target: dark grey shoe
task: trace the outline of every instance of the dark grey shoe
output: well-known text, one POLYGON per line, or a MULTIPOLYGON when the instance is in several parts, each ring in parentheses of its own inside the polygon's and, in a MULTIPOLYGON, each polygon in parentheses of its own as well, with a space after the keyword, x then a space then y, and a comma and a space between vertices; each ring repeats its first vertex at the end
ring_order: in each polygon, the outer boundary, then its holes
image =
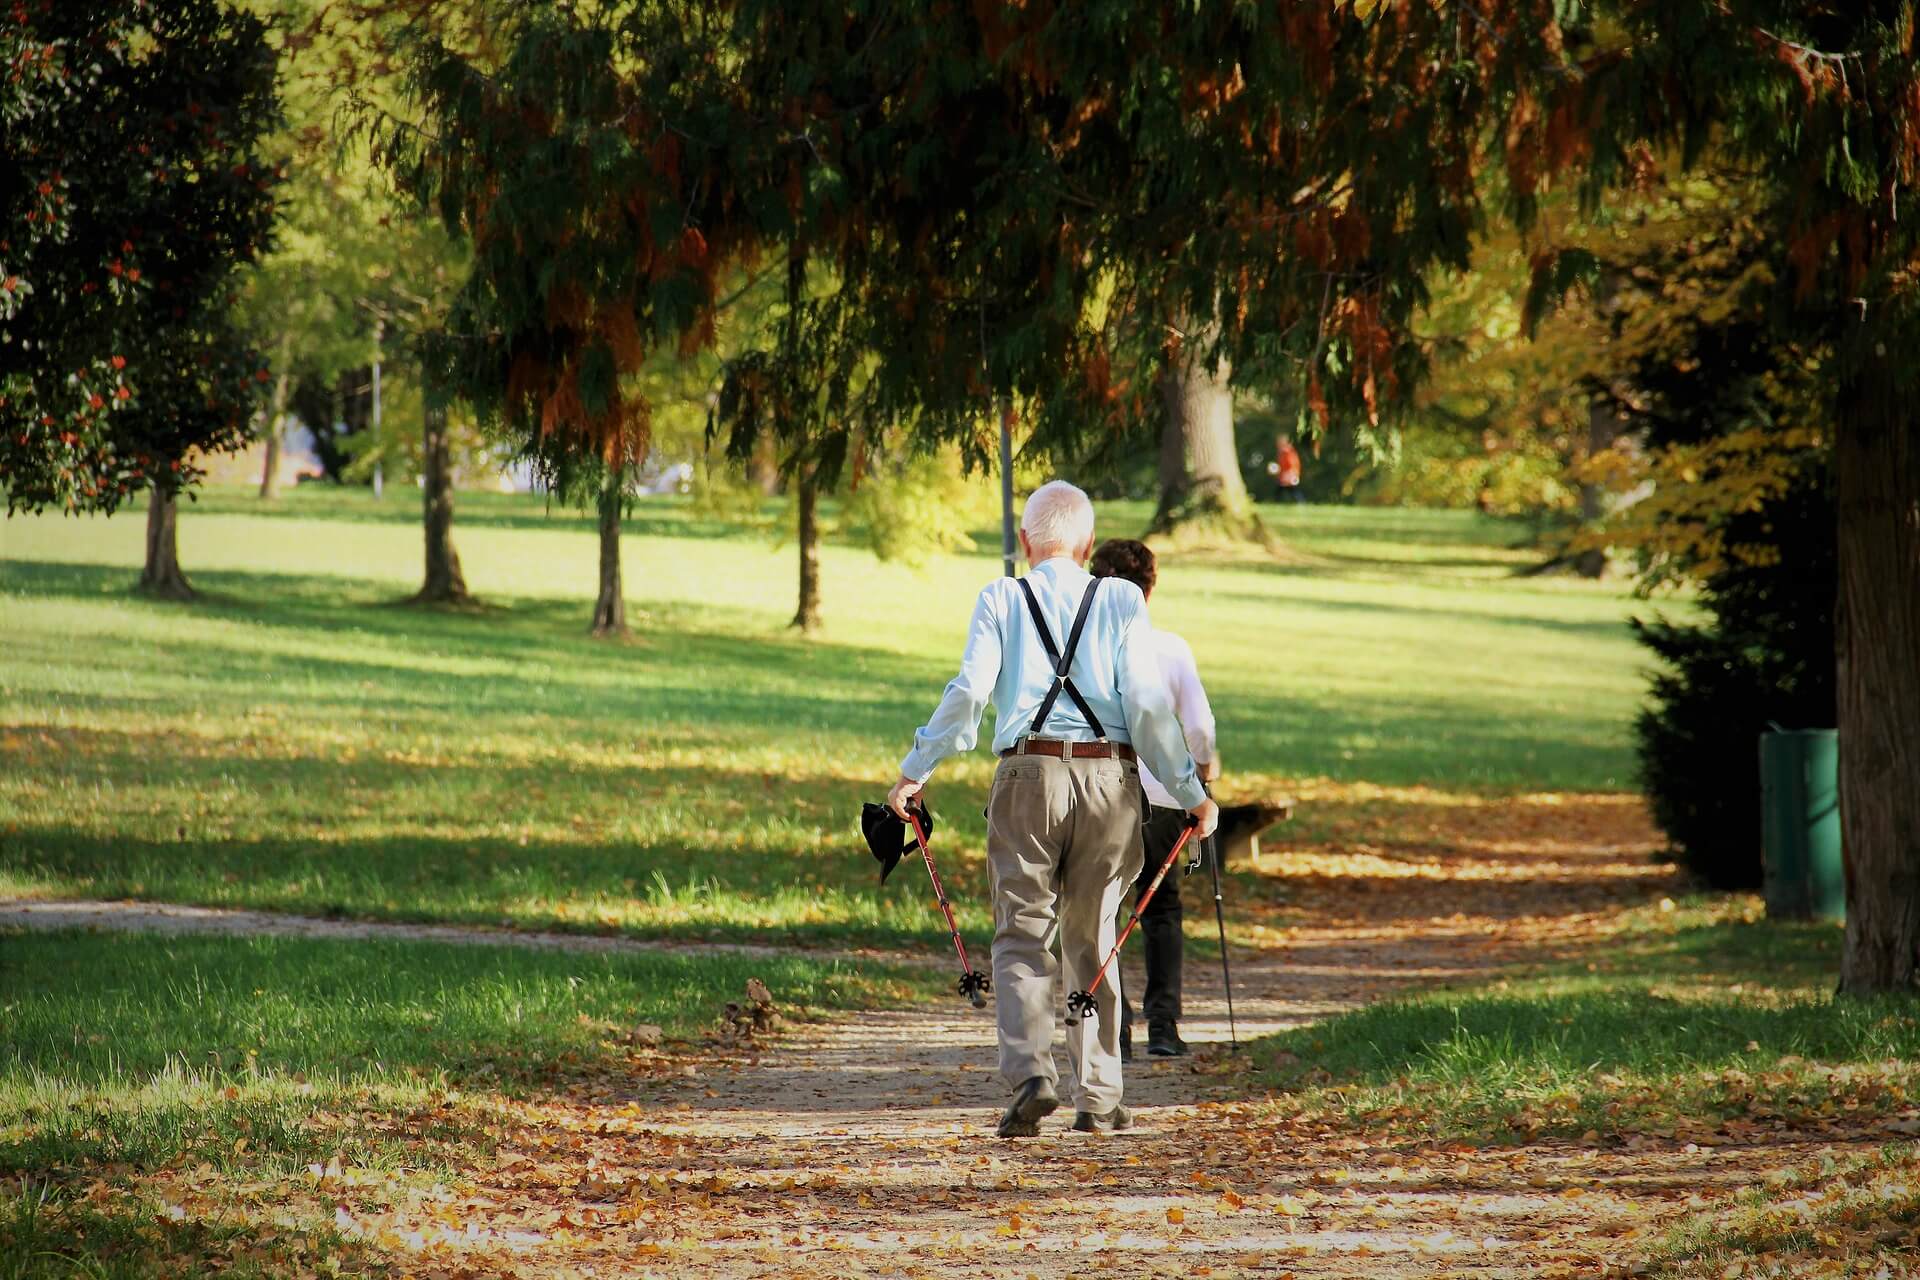
POLYGON ((1162 1021, 1151 1024, 1148 1043, 1148 1054, 1154 1057, 1176 1057, 1187 1056, 1190 1052, 1189 1046, 1178 1035, 1177 1024, 1171 1021, 1162 1021))
POLYGON ((1117 1104, 1113 1109, 1105 1113, 1094 1113, 1086 1111, 1077 1111, 1072 1127, 1074 1132, 1110 1132, 1131 1129, 1133 1122, 1133 1112, 1123 1104, 1117 1104))
POLYGON ((1031 1137, 1039 1135, 1039 1121, 1060 1107, 1060 1100, 1052 1085, 1043 1077, 1033 1077, 1026 1081, 1016 1092, 1013 1100, 1004 1113, 996 1132, 999 1138, 1031 1137))

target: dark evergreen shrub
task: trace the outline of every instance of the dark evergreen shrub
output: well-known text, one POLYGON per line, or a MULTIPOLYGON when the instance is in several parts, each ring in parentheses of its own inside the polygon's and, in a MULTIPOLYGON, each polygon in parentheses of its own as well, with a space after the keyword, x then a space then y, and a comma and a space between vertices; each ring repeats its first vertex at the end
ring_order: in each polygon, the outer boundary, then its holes
POLYGON ((1716 889, 1755 888, 1762 882, 1758 737, 1775 723, 1784 728, 1831 728, 1835 722, 1833 614, 1836 585, 1834 507, 1828 480, 1820 474, 1758 511, 1734 517, 1728 527, 1729 544, 1777 548, 1777 563, 1735 565, 1707 579, 1702 595, 1712 620, 1700 626, 1635 619, 1635 635, 1664 665, 1653 674, 1650 701, 1634 723, 1641 785, 1677 859, 1716 889))

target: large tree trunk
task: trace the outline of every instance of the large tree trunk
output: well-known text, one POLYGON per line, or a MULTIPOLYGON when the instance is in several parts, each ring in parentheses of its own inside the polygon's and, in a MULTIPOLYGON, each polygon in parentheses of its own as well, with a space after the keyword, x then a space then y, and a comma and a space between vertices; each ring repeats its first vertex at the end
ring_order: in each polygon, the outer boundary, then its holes
POLYGON ((1840 989, 1849 994, 1915 990, 1920 984, 1920 498, 1920 417, 1904 402, 1889 363, 1898 357, 1889 337, 1887 352, 1842 385, 1837 438, 1839 594, 1836 627, 1840 789, 1847 917, 1840 989))
POLYGON ((1161 441, 1159 503, 1148 532, 1152 534, 1187 534, 1214 538, 1267 540, 1267 532, 1255 514, 1239 465, 1234 431, 1230 370, 1225 360, 1211 373, 1198 353, 1205 345, 1205 335, 1196 333, 1181 361, 1170 368, 1162 384, 1167 414, 1161 441))
POLYGON ((264 500, 272 500, 278 497, 280 463, 283 446, 283 432, 291 384, 289 368, 290 338, 284 335, 279 345, 277 374, 266 419, 265 454, 259 497, 264 500))
POLYGON ((599 589, 594 611, 591 634, 597 637, 618 637, 627 634, 620 552, 620 543, 624 472, 616 470, 603 488, 599 500, 599 589))
POLYGON ((453 509, 450 438, 445 409, 429 405, 424 413, 423 480, 425 546, 425 583, 412 600, 416 603, 465 603, 471 600, 451 536, 453 509))
POLYGON ((185 601, 193 599, 196 594, 180 566, 177 549, 177 493, 155 486, 150 491, 146 536, 145 565, 138 585, 142 591, 166 599, 185 601))
POLYGON ((817 486, 814 468, 809 464, 798 471, 795 478, 798 515, 799 585, 798 607, 790 625, 808 633, 820 626, 819 535, 817 516, 817 486))

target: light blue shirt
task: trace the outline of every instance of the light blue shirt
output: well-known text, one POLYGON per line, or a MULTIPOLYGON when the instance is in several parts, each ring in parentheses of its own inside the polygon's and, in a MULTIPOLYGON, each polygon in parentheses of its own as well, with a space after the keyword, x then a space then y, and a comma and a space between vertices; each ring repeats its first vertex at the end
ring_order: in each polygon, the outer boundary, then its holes
MULTIPOLYGON (((1158 659, 1146 603, 1138 587, 1121 578, 1102 581, 1070 670, 1073 682, 1113 742, 1131 743, 1140 759, 1182 807, 1198 806, 1205 796, 1158 659)), ((923 782, 943 758, 975 747, 980 719, 989 699, 997 711, 996 755, 1025 736, 1053 680, 1053 669, 1016 579, 1002 578, 982 589, 973 611, 959 674, 950 682, 931 720, 916 732, 914 746, 901 763, 901 775, 923 782)), ((1043 561, 1027 574, 1057 646, 1063 649, 1091 575, 1064 555, 1043 561)), ((1063 689, 1038 733, 1041 737, 1091 741, 1096 735, 1063 689)))

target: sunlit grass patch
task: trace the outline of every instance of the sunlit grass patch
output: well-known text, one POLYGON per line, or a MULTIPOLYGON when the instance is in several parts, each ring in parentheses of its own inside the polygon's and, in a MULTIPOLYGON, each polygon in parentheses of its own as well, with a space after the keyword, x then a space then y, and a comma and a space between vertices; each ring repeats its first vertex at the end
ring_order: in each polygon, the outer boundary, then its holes
POLYGON ((1255 1052, 1268 1082, 1285 1093, 1277 1105, 1317 1110, 1428 1139, 1525 1140, 1544 1136, 1618 1142, 1640 1136, 1712 1143, 1742 1140, 1768 1131, 1855 1127, 1876 1117, 1920 1118, 1920 1011, 1908 999, 1836 1000, 1829 994, 1840 935, 1831 926, 1770 924, 1724 908, 1640 913, 1626 929, 1594 944, 1585 963, 1460 989, 1421 992, 1267 1039, 1255 1052))

